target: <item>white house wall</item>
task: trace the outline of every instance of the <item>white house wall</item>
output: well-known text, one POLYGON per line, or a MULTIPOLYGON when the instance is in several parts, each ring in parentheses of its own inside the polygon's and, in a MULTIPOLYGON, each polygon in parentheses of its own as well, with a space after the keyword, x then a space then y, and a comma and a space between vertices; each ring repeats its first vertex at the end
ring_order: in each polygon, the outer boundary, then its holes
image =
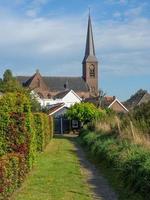
POLYGON ((81 101, 80 97, 77 96, 79 95, 77 95, 72 91, 68 92, 62 99, 44 99, 40 98, 37 94, 33 93, 32 93, 35 97, 42 107, 44 107, 52 105, 59 103, 65 103, 65 107, 69 107, 68 108, 75 104, 76 103, 80 103, 81 101))
POLYGON ((76 103, 80 103, 81 101, 71 90, 62 100, 62 102, 64 102, 67 108, 68 107, 69 107, 75 104, 76 103))

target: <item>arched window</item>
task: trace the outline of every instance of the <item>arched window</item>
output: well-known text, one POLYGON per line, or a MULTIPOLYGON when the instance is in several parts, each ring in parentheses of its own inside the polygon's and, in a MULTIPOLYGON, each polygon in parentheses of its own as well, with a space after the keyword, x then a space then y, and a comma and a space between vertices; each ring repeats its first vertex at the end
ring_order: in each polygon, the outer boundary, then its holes
POLYGON ((94 65, 91 65, 89 69, 90 77, 95 77, 95 69, 94 65))

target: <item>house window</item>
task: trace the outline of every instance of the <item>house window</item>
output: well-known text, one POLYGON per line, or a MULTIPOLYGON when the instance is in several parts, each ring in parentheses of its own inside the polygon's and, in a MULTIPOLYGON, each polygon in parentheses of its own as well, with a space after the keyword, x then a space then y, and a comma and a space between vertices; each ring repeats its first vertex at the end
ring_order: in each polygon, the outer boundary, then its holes
POLYGON ((91 77, 95 77, 95 69, 94 65, 91 65, 89 70, 90 76, 91 77))

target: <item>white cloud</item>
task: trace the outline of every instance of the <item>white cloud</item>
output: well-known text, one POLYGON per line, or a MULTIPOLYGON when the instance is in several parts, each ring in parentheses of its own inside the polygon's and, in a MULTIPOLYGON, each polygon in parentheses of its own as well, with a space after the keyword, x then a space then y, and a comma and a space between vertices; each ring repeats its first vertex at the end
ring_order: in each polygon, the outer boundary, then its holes
POLYGON ((124 14, 125 16, 130 17, 135 17, 140 16, 143 10, 143 5, 140 5, 140 6, 133 8, 127 10, 124 14))
MULTIPOLYGON (((6 65, 13 66, 14 72, 18 74, 29 74, 33 73, 34 69, 39 68, 43 74, 66 75, 81 75, 81 64, 84 52, 87 20, 86 18, 76 17, 51 19, 43 18, 26 19, 12 18, 0 19, 0 23, 2 28, 0 32, 0 56, 1 54, 0 68, 2 69, 6 68, 6 65)), ((95 43, 97 56, 100 61, 100 67, 103 72, 117 74, 121 75, 133 73, 142 74, 150 74, 150 62, 149 58, 150 50, 150 20, 142 18, 138 18, 126 23, 107 21, 93 23, 95 43)))

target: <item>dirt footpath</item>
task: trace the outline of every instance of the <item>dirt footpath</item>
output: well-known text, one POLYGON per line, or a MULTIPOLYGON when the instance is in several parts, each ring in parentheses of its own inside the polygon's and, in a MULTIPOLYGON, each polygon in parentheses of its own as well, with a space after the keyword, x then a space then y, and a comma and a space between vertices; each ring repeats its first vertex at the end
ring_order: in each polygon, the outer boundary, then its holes
MULTIPOLYGON (((86 180, 89 185, 93 194, 93 200, 118 200, 117 196, 110 186, 109 185, 107 181, 103 176, 96 168, 92 163, 88 161, 84 152, 81 147, 74 142, 76 147, 75 150, 78 156, 81 166, 81 171, 84 175, 86 178, 86 180)), ((72 141, 74 141, 73 139, 72 141)))

